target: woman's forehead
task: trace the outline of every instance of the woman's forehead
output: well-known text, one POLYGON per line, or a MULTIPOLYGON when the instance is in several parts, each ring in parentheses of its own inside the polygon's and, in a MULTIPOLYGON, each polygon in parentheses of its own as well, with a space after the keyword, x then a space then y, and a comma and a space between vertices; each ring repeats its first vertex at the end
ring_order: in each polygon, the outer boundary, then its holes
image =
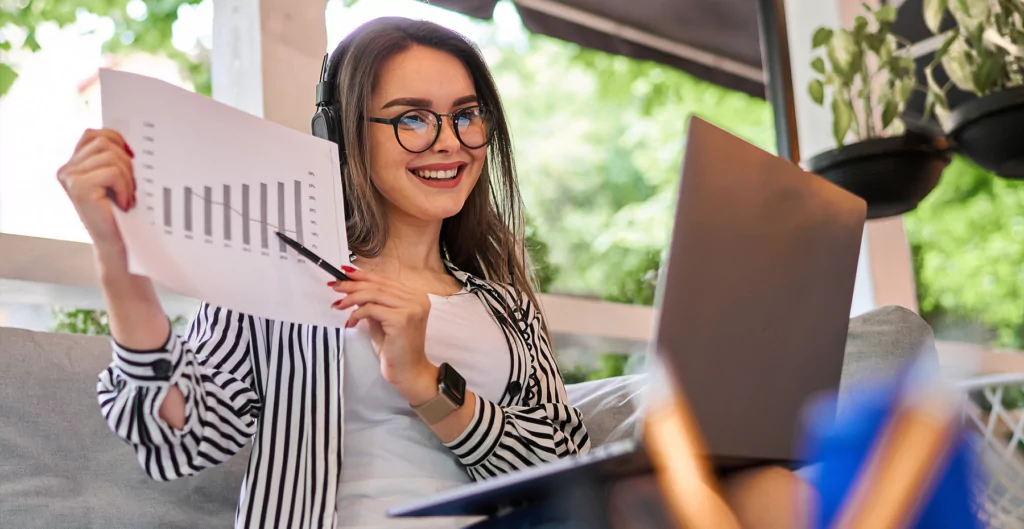
POLYGON ((455 56, 436 49, 419 46, 415 46, 394 56, 382 66, 372 99, 375 105, 379 108, 392 100, 400 98, 411 98, 429 100, 434 107, 450 107, 455 101, 468 95, 475 95, 475 87, 471 76, 464 64, 455 56))

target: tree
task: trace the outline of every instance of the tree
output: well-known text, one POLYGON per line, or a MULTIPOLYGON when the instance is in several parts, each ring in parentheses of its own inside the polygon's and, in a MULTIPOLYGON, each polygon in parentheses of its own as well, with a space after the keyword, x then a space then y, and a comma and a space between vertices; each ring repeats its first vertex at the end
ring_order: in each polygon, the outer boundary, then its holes
POLYGON ((912 247, 919 302, 923 316, 931 323, 940 337, 978 342, 991 342, 1001 347, 1024 348, 1024 183, 999 178, 961 157, 956 157, 943 175, 939 185, 919 207, 905 217, 907 234, 912 247))
MULTIPOLYGON (((182 6, 199 4, 203 0, 80 0, 73 2, 65 0, 15 0, 0 4, 0 28, 11 25, 26 36, 19 46, 33 52, 41 49, 36 37, 38 28, 43 24, 50 23, 63 27, 76 21, 82 11, 109 18, 114 23, 115 31, 113 37, 105 43, 105 50, 114 53, 130 50, 165 55, 177 61, 189 74, 198 92, 209 95, 211 87, 208 50, 202 50, 195 56, 190 56, 173 47, 171 38, 174 24, 178 18, 179 10, 182 6), (135 18, 129 15, 129 4, 133 4, 131 11, 135 18)), ((10 64, 0 61, 0 98, 8 91, 17 78, 17 73, 10 64)), ((0 50, 10 50, 17 44, 6 40, 0 40, 0 50)))
POLYGON ((551 263, 559 272, 551 285, 554 290, 632 303, 650 304, 653 300, 652 270, 656 270, 670 233, 688 118, 697 113, 770 151, 775 149, 771 112, 767 103, 696 79, 670 67, 602 53, 543 36, 531 35, 523 51, 495 42, 483 44, 507 109, 516 145, 518 165, 525 203, 539 235, 548 243, 551 263))

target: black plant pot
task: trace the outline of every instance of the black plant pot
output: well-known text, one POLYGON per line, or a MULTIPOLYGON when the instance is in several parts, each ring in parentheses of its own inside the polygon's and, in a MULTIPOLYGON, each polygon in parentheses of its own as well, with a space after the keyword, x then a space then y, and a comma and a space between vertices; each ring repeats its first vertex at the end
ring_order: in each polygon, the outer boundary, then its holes
POLYGON ((1004 178, 1017 179, 1024 179, 1024 87, 1017 87, 969 101, 954 108, 950 115, 949 136, 957 151, 964 155, 982 167, 1004 178))
POLYGON ((918 132, 909 132, 905 135, 896 137, 871 139, 821 153, 808 160, 804 164, 808 171, 815 173, 864 199, 867 204, 867 218, 873 219, 899 215, 912 210, 934 189, 951 158, 947 144, 943 138, 918 132))

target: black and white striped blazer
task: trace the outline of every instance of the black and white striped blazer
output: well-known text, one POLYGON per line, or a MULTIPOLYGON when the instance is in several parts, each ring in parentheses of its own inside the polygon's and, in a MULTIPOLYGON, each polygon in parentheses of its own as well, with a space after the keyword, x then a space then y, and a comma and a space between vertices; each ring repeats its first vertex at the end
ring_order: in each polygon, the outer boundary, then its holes
MULTIPOLYGON (((134 449, 141 467, 155 480, 169 480, 191 475, 227 460, 252 439, 253 444, 235 515, 235 528, 333 528, 342 456, 342 329, 273 321, 202 303, 184 338, 171 333, 162 349, 147 351, 132 350, 113 342, 113 362, 99 376, 97 387, 99 406, 111 429, 134 449), (175 430, 157 416, 158 405, 174 383, 186 397, 186 421, 182 431, 175 430)), ((475 417, 461 437, 448 445, 475 481, 588 451, 590 442, 579 411, 570 405, 546 335, 541 311, 519 290, 468 275, 447 264, 453 275, 486 305, 504 332, 511 355, 510 377, 500 402, 494 403, 477 396, 475 417)))

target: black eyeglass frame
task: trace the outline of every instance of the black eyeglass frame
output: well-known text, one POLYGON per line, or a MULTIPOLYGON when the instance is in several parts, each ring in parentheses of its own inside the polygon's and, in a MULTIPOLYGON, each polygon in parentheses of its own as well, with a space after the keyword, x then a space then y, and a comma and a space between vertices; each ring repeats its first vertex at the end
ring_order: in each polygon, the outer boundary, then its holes
POLYGON ((414 108, 406 111, 393 118, 384 118, 369 116, 365 119, 371 122, 390 125, 394 128, 396 140, 402 148, 411 153, 417 154, 425 152, 435 144, 440 135, 441 129, 444 125, 443 117, 450 118, 454 134, 460 143, 467 148, 472 149, 482 148, 490 143, 493 130, 488 124, 485 140, 482 144, 475 146, 470 146, 463 140, 456 124, 458 116, 468 111, 478 109, 482 112, 482 116, 487 116, 491 113, 487 108, 481 105, 474 105, 451 113, 438 113, 426 108, 414 108), (410 149, 403 144, 399 136, 399 124, 404 116, 414 112, 425 112, 433 114, 438 123, 434 137, 426 147, 418 151, 410 149))

